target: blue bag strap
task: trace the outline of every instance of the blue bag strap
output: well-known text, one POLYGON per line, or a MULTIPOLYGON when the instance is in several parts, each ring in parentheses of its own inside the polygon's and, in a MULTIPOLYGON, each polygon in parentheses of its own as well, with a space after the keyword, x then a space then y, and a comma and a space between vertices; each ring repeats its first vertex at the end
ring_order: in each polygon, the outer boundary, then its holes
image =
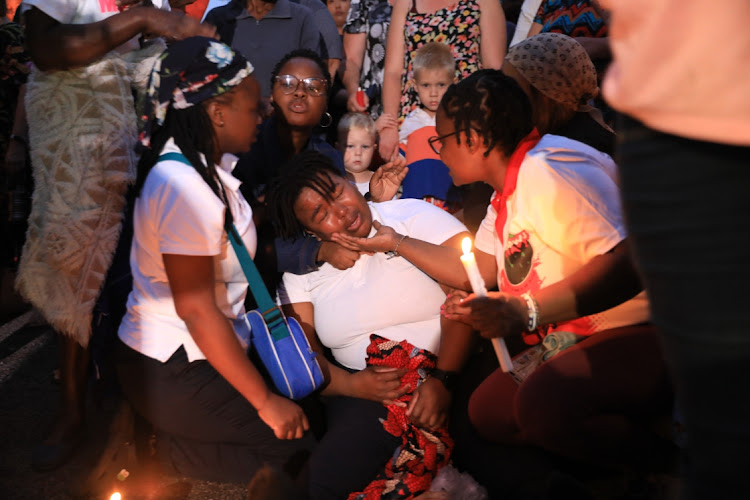
MULTIPOLYGON (((242 269, 248 281, 251 292, 274 340, 277 341, 290 335, 289 329, 281 311, 271 297, 234 224, 233 223, 228 233, 228 238, 236 254, 242 269)), ((161 154, 158 161, 177 161, 192 166, 192 165, 183 154, 175 152, 161 154)))

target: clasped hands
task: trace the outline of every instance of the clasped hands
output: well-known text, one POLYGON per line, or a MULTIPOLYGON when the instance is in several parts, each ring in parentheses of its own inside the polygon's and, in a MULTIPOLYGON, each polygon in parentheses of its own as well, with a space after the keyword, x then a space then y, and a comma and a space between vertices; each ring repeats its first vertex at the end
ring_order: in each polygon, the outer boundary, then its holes
POLYGON ((441 314, 448 319, 459 321, 470 326, 484 337, 489 339, 520 334, 527 331, 528 319, 528 311, 524 299, 518 296, 502 292, 488 292, 486 297, 478 297, 474 294, 459 290, 453 290, 446 298, 445 302, 441 307, 441 314))
POLYGON ((435 428, 442 426, 447 420, 451 397, 450 393, 439 380, 429 377, 415 389, 411 400, 407 404, 398 400, 412 389, 407 385, 402 385, 401 379, 406 372, 406 368, 395 368, 379 366, 369 366, 364 369, 351 375, 352 394, 363 399, 379 402, 385 405, 393 404, 406 408, 406 414, 412 423, 420 427, 435 428))

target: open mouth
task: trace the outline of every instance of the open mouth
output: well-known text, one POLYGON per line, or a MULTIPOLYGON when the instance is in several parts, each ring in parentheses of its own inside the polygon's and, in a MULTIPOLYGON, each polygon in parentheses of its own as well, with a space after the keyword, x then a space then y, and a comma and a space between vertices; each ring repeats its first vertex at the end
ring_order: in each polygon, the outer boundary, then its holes
POLYGON ((308 107, 307 102, 301 99, 296 99, 290 103, 289 108, 292 111, 296 113, 303 113, 307 111, 308 107))
POLYGON ((357 214, 351 222, 347 221, 348 222, 347 227, 347 231, 354 233, 360 226, 362 221, 361 216, 358 212, 357 214))

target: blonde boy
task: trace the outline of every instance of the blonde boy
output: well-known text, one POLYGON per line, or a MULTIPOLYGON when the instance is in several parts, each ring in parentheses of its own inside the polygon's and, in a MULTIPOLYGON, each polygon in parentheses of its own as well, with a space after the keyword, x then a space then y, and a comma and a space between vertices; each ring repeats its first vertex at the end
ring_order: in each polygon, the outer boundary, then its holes
POLYGON ((347 178, 356 185, 359 191, 365 196, 369 191, 369 182, 374 173, 370 169, 374 151, 377 145, 377 133, 375 123, 369 116, 361 113, 347 113, 340 119, 337 131, 338 135, 337 146, 342 154, 347 178))
POLYGON ((447 193, 453 184, 447 168, 428 144, 428 139, 435 135, 435 116, 441 100, 448 87, 456 81, 455 70, 455 60, 448 45, 431 41, 416 51, 413 61, 413 78, 411 82, 419 97, 420 107, 409 113, 402 123, 399 134, 401 151, 406 160, 409 171, 403 182, 403 198, 420 198, 453 212, 460 208, 460 200, 455 199, 447 193))

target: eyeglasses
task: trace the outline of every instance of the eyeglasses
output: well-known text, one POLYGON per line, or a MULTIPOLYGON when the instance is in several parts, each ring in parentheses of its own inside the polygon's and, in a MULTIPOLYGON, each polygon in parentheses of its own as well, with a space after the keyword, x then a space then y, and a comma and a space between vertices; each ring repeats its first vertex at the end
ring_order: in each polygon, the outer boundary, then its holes
POLYGON ((293 75, 279 75, 274 78, 277 81, 282 92, 287 95, 294 93, 298 89, 300 82, 304 83, 304 88, 308 95, 313 96, 322 96, 326 94, 327 86, 327 81, 323 79, 314 77, 309 77, 301 80, 293 75))
POLYGON ((435 153, 439 155, 442 148, 442 141, 443 139, 456 134, 460 131, 457 130, 446 135, 440 136, 433 136, 428 139, 428 143, 431 148, 435 153))

